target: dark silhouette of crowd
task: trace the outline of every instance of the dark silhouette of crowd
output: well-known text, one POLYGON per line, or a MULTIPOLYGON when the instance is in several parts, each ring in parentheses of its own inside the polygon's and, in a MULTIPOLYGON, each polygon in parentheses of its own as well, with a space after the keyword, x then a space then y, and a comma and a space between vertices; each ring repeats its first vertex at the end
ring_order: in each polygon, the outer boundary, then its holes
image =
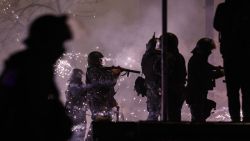
MULTIPOLYGON (((167 68, 166 77, 166 83, 168 99, 166 100, 168 104, 168 115, 169 121, 180 121, 180 113, 183 102, 184 99, 189 106, 192 117, 191 121, 196 122, 205 122, 207 118, 211 115, 212 110, 216 108, 216 102, 207 98, 208 92, 216 87, 215 83, 217 79, 225 76, 225 82, 227 90, 228 104, 230 117, 233 122, 248 122, 250 118, 250 69, 248 61, 250 54, 250 43, 248 37, 250 29, 250 7, 247 0, 238 1, 236 0, 228 0, 218 5, 216 10, 213 23, 215 28, 219 34, 220 50, 223 61, 223 66, 215 66, 209 63, 208 59, 212 51, 216 47, 213 40, 207 37, 203 37, 198 40, 196 45, 192 52, 192 56, 188 62, 188 71, 187 82, 185 85, 186 74, 184 58, 178 53, 178 39, 173 40, 172 36, 168 36, 169 41, 166 42, 167 54, 165 67, 167 68), (175 101, 177 98, 179 102, 175 101)), ((161 72, 158 70, 161 70, 161 56, 160 49, 156 49, 157 40, 161 39, 154 36, 147 42, 146 50, 142 58, 142 72, 145 77, 145 83, 147 90, 147 107, 149 114, 147 120, 158 120, 160 114, 161 104, 160 106, 161 96, 161 72)))

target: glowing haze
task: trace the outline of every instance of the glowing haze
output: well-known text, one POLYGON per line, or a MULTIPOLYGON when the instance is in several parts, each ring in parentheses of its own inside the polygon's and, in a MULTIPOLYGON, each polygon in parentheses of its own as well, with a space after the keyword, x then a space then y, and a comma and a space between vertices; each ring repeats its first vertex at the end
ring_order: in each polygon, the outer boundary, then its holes
MULTIPOLYGON (((2 70, 5 59, 13 52, 24 48, 21 42, 25 37, 29 23, 37 16, 46 13, 68 13, 71 17, 69 24, 74 34, 74 39, 66 44, 68 51, 58 61, 55 72, 57 84, 61 92, 61 98, 64 103, 65 99, 64 92, 66 88, 67 79, 72 68, 77 67, 81 69, 85 72, 87 67, 86 60, 87 54, 92 51, 97 50, 101 51, 105 56, 107 66, 114 65, 119 65, 130 69, 141 70, 140 65, 141 57, 145 50, 145 45, 155 32, 157 37, 161 35, 161 0, 73 0, 69 1, 65 0, 2 0, 0 3, 0 19, 1 23, 0 46, 0 71, 2 70)), ((180 51, 184 56, 187 62, 191 55, 190 52, 195 45, 197 40, 205 36, 205 4, 204 0, 169 0, 168 8, 168 31, 176 34, 179 39, 179 47, 180 51)), ((120 105, 120 111, 122 116, 121 120, 136 121, 141 120, 145 120, 147 116, 146 103, 146 99, 136 95, 133 88, 135 78, 139 75, 131 73, 129 77, 121 76, 116 86, 117 92, 115 97, 120 105)), ((217 82, 217 87, 208 96, 217 102, 217 109, 209 120, 216 121, 222 120, 225 121, 229 120, 225 90, 225 85, 221 78, 217 82)), ((222 61, 218 47, 214 52, 210 59, 211 63, 218 65, 222 65, 222 61)), ((190 120, 190 115, 188 107, 183 105, 182 120, 190 120)), ((215 7, 220 2, 223 0, 215 0, 215 7)), ((217 33, 214 31, 214 38, 217 43, 217 33)), ((84 76, 83 81, 86 81, 84 76)))

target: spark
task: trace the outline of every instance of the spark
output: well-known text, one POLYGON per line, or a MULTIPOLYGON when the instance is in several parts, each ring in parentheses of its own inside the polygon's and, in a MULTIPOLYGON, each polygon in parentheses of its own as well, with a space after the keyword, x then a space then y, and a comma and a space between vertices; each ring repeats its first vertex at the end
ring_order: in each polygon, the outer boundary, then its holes
POLYGON ((140 103, 143 101, 140 99, 139 102, 140 103))
POLYGON ((119 81, 121 82, 125 80, 124 78, 120 78, 119 81))
POLYGON ((108 62, 112 61, 112 58, 105 57, 103 58, 105 61, 109 61, 108 62))
POLYGON ((84 60, 84 59, 83 55, 79 52, 67 52, 69 53, 64 53, 58 60, 55 66, 55 74, 63 78, 65 78, 65 77, 70 75, 70 72, 73 71, 71 70, 77 66, 72 65, 75 64, 81 64, 82 60, 84 60))

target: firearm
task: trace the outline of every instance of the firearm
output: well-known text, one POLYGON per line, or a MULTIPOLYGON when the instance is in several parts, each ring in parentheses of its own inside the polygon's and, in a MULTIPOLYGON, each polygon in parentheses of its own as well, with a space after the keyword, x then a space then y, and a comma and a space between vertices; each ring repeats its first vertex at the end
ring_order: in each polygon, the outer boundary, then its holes
POLYGON ((218 66, 214 68, 216 69, 213 70, 214 74, 213 74, 215 79, 217 79, 223 77, 225 75, 224 72, 224 68, 222 66, 218 66))
POLYGON ((208 90, 213 90, 213 89, 216 85, 215 80, 224 76, 224 68, 220 66, 217 66, 216 68, 215 66, 212 72, 212 77, 209 84, 208 85, 208 90))
POLYGON ((109 70, 116 69, 120 69, 122 73, 123 72, 127 72, 123 75, 127 74, 127 78, 129 75, 129 73, 135 73, 140 74, 140 71, 134 70, 129 69, 118 66, 113 66, 109 67, 104 67, 104 69, 109 70))

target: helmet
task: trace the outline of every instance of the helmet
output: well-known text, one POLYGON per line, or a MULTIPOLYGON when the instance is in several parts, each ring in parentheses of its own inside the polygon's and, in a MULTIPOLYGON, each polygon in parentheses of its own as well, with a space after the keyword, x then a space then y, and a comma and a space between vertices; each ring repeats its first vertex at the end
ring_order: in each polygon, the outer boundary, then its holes
POLYGON ((81 69, 75 68, 72 70, 71 76, 69 81, 72 82, 77 82, 75 83, 79 82, 77 83, 83 83, 81 81, 83 73, 83 71, 81 69))
POLYGON ((79 77, 81 77, 83 75, 83 71, 81 69, 75 68, 72 70, 72 76, 79 77))
POLYGON ((210 53, 211 51, 212 50, 216 48, 216 46, 213 40, 209 38, 208 38, 204 37, 206 38, 202 38, 197 42, 196 46, 192 51, 192 53, 210 53))
MULTIPOLYGON (((178 51, 178 39, 176 35, 172 33, 169 32, 164 35, 161 35, 160 38, 161 41, 165 38, 166 43, 167 51, 178 51), (164 36, 166 37, 163 37, 164 36)), ((162 46, 161 44, 160 47, 162 46)))
POLYGON ((72 35, 69 27, 67 24, 67 16, 65 15, 57 16, 48 14, 39 17, 32 22, 29 29, 28 38, 23 42, 26 43, 28 45, 36 47, 47 47, 47 44, 61 43, 72 38, 72 35))
POLYGON ((101 64, 101 60, 99 59, 102 59, 104 57, 102 53, 97 51, 92 51, 94 52, 89 53, 88 58, 88 65, 91 66, 100 66, 101 64))

